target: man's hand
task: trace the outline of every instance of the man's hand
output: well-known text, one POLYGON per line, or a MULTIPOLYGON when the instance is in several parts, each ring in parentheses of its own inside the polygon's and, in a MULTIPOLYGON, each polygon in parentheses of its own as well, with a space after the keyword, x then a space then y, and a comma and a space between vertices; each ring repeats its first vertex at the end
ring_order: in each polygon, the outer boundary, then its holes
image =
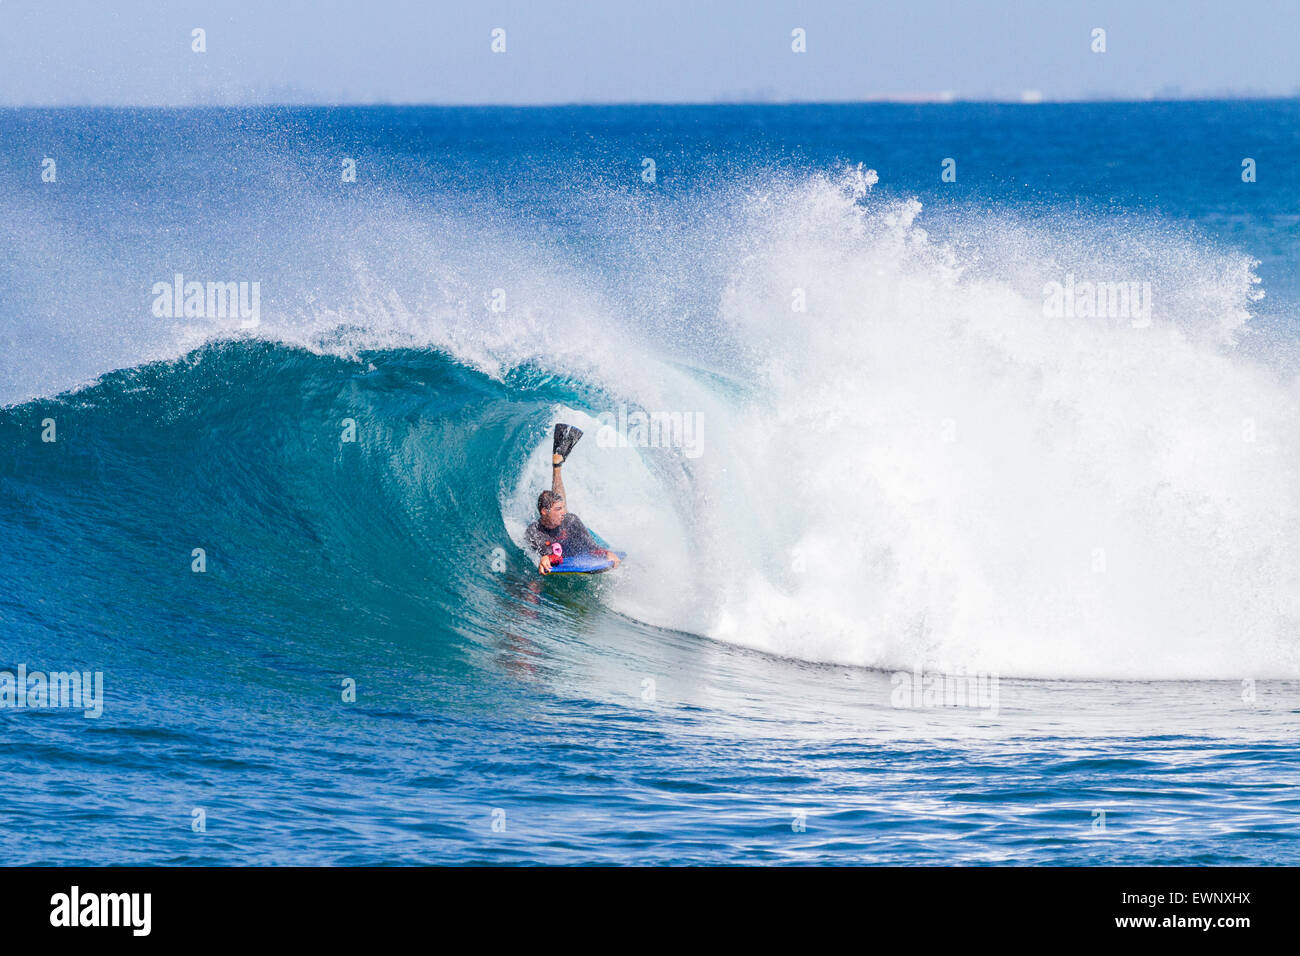
POLYGON ((538 567, 538 572, 544 575, 550 573, 551 569, 551 555, 546 555, 541 558, 538 567))
POLYGON ((618 568, 620 564, 620 560, 617 554, 612 551, 606 551, 607 556, 611 561, 614 569, 618 568))

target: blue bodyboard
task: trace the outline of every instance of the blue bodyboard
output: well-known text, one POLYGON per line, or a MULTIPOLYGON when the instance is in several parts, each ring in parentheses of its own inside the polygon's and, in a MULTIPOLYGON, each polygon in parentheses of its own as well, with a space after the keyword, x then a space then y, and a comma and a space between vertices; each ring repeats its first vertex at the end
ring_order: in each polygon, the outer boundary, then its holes
MULTIPOLYGON (((552 568, 550 574, 580 573, 598 573, 612 569, 614 564, 607 557, 590 554, 581 554, 570 557, 566 556, 561 564, 552 568)), ((622 560, 626 557, 626 552, 613 552, 622 560)))
MULTIPOLYGON (((571 556, 566 555, 562 563, 552 568, 550 574, 579 573, 592 574, 607 571, 613 569, 613 564, 607 557, 591 554, 580 554, 571 556)), ((591 532, 592 536, 600 547, 610 551, 608 543, 595 532, 591 532)), ((622 562, 626 557, 626 552, 613 551, 622 562)))

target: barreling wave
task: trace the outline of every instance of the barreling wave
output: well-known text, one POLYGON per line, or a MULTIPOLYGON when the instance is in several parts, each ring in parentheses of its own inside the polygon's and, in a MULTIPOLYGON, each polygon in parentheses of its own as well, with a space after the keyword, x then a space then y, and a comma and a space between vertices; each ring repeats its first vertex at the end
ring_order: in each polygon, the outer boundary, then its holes
POLYGON ((298 195, 284 213, 285 255, 264 273, 285 274, 288 260, 307 262, 294 295, 268 295, 260 328, 135 332, 116 352, 86 338, 62 375, 95 384, 51 398, 27 398, 52 377, 10 383, 0 421, 8 617, 32 627, 60 627, 40 598, 52 581, 106 632, 176 598, 175 556, 204 546, 225 583, 219 600, 185 584, 192 612, 271 634, 340 615, 475 636, 500 631, 507 596, 533 585, 521 531, 547 478, 549 424, 566 419, 589 431, 566 475, 573 509, 632 558, 581 597, 632 618, 794 658, 884 668, 941 668, 1033 677, 1221 678, 1300 676, 1300 397, 1293 371, 1243 348, 1257 285, 1249 259, 1157 223, 951 211, 926 231, 918 202, 874 196, 875 174, 858 167, 827 175, 766 174, 664 201, 596 188, 572 201, 575 240, 550 242, 527 228, 512 232, 480 205, 435 213, 394 195, 336 217, 329 201, 298 195), (1065 275, 1150 283, 1150 323, 1045 316, 1042 289, 1065 275), (700 416, 702 452, 602 442, 598 416, 619 406, 700 416), (38 440, 43 419, 55 419, 59 442, 38 440))

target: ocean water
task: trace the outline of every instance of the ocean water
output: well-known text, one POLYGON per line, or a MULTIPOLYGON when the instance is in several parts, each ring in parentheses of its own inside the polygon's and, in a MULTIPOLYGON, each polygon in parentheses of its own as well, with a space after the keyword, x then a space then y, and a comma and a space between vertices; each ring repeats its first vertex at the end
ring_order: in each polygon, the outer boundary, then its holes
POLYGON ((0 847, 8 864, 830 863, 835 864, 1296 864, 1300 771, 1300 325, 1300 101, 1068 105, 602 107, 541 109, 0 110, 0 671, 101 673, 102 709, 24 706, 0 706, 0 847), (558 420, 587 431, 565 469, 571 509, 630 557, 611 575, 541 580, 521 546, 558 420), (245 316, 171 315, 158 301, 178 273, 187 281, 250 283, 245 316), (1051 309, 1050 285, 1122 284, 1134 294, 1128 312, 1051 309), (652 437, 634 427, 638 412, 683 425, 652 437))

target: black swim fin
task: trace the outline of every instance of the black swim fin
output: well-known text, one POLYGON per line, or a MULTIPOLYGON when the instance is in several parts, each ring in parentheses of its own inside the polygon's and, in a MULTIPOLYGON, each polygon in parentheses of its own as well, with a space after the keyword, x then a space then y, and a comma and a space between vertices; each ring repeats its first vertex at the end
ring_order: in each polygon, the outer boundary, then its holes
POLYGON ((581 430, 573 426, 562 424, 556 424, 554 429, 553 454, 561 455, 561 461, 565 460, 583 434, 581 430))

